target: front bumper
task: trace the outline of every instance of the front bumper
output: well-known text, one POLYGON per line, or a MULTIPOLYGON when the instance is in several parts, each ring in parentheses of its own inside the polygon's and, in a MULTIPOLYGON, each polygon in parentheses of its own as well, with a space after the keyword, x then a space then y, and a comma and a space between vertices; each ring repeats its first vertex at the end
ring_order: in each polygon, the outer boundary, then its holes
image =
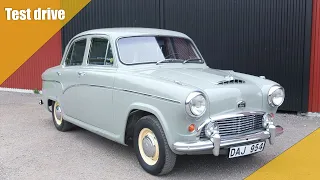
POLYGON ((188 153, 204 151, 208 150, 212 150, 213 154, 217 157, 220 153, 220 149, 228 147, 239 144, 251 142, 267 140, 268 138, 270 145, 274 144, 275 140, 275 137, 281 135, 283 132, 283 128, 280 126, 274 126, 273 124, 269 126, 267 130, 258 132, 251 134, 243 135, 235 137, 229 138, 221 138, 219 134, 215 134, 211 136, 210 140, 206 140, 202 141, 200 140, 196 142, 178 142, 174 143, 173 148, 177 151, 183 153, 188 153))

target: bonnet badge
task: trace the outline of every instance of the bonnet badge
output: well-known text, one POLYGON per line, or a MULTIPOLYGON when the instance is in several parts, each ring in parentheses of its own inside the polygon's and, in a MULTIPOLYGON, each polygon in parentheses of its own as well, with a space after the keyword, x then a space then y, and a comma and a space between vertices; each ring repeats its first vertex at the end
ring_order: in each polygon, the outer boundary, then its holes
POLYGON ((239 101, 237 105, 238 105, 238 108, 242 109, 246 107, 246 102, 244 101, 239 101))

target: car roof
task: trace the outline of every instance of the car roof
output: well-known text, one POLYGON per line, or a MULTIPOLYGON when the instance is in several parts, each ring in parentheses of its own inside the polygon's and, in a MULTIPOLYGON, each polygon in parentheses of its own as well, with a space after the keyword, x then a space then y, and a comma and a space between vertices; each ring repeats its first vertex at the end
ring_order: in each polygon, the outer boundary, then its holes
POLYGON ((175 36, 180 37, 189 38, 186 34, 179 32, 170 30, 151 28, 132 28, 124 27, 122 28, 111 28, 95 29, 82 32, 75 36, 75 38, 80 36, 96 34, 102 34, 110 36, 114 38, 115 39, 119 37, 141 36, 148 36, 152 35, 165 36, 175 36))

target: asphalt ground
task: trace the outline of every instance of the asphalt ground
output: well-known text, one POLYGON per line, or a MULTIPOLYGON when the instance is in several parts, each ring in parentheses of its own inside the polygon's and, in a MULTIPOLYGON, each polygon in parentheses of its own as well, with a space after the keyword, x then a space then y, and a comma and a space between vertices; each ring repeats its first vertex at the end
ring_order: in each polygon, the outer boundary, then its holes
POLYGON ((157 177, 147 174, 140 166, 132 148, 121 145, 111 141, 80 128, 76 128, 72 131, 63 133, 56 130, 51 119, 51 115, 44 107, 39 105, 40 95, 15 93, 11 92, 0 92, 0 179, 43 179, 47 180, 70 179, 108 179, 116 180, 119 179, 185 179, 242 179, 248 176, 306 136, 316 129, 320 127, 320 117, 313 117, 299 116, 292 114, 285 114, 281 113, 276 115, 275 123, 284 127, 285 133, 276 139, 276 144, 271 147, 268 143, 263 152, 251 156, 229 159, 224 156, 215 157, 210 155, 178 156, 176 165, 171 174, 165 176, 157 177))

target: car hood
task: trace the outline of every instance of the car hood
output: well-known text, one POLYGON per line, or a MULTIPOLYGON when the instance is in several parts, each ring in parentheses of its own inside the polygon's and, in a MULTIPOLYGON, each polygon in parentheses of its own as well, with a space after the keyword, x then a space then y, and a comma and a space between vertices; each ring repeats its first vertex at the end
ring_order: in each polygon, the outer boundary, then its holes
POLYGON ((233 71, 226 71, 207 68, 170 68, 172 69, 166 68, 158 68, 160 69, 144 70, 138 72, 145 75, 153 76, 152 77, 160 79, 174 82, 180 84, 196 87, 201 89, 204 90, 208 88, 211 88, 218 83, 223 81, 226 80, 226 76, 230 75, 236 79, 240 80, 244 80, 233 73, 233 71))
POLYGON ((260 87, 258 86, 248 78, 237 76, 238 73, 231 71, 218 70, 209 68, 158 68, 160 69, 144 70, 138 72, 151 77, 173 82, 182 85, 193 87, 200 90, 204 92, 209 99, 210 105, 210 114, 225 113, 228 111, 235 111, 239 110, 238 103, 242 101, 246 102, 246 107, 241 109, 242 111, 246 110, 250 111, 261 110, 262 106, 263 95, 260 87), (228 77, 232 76, 239 83, 231 83, 228 81, 228 77))

